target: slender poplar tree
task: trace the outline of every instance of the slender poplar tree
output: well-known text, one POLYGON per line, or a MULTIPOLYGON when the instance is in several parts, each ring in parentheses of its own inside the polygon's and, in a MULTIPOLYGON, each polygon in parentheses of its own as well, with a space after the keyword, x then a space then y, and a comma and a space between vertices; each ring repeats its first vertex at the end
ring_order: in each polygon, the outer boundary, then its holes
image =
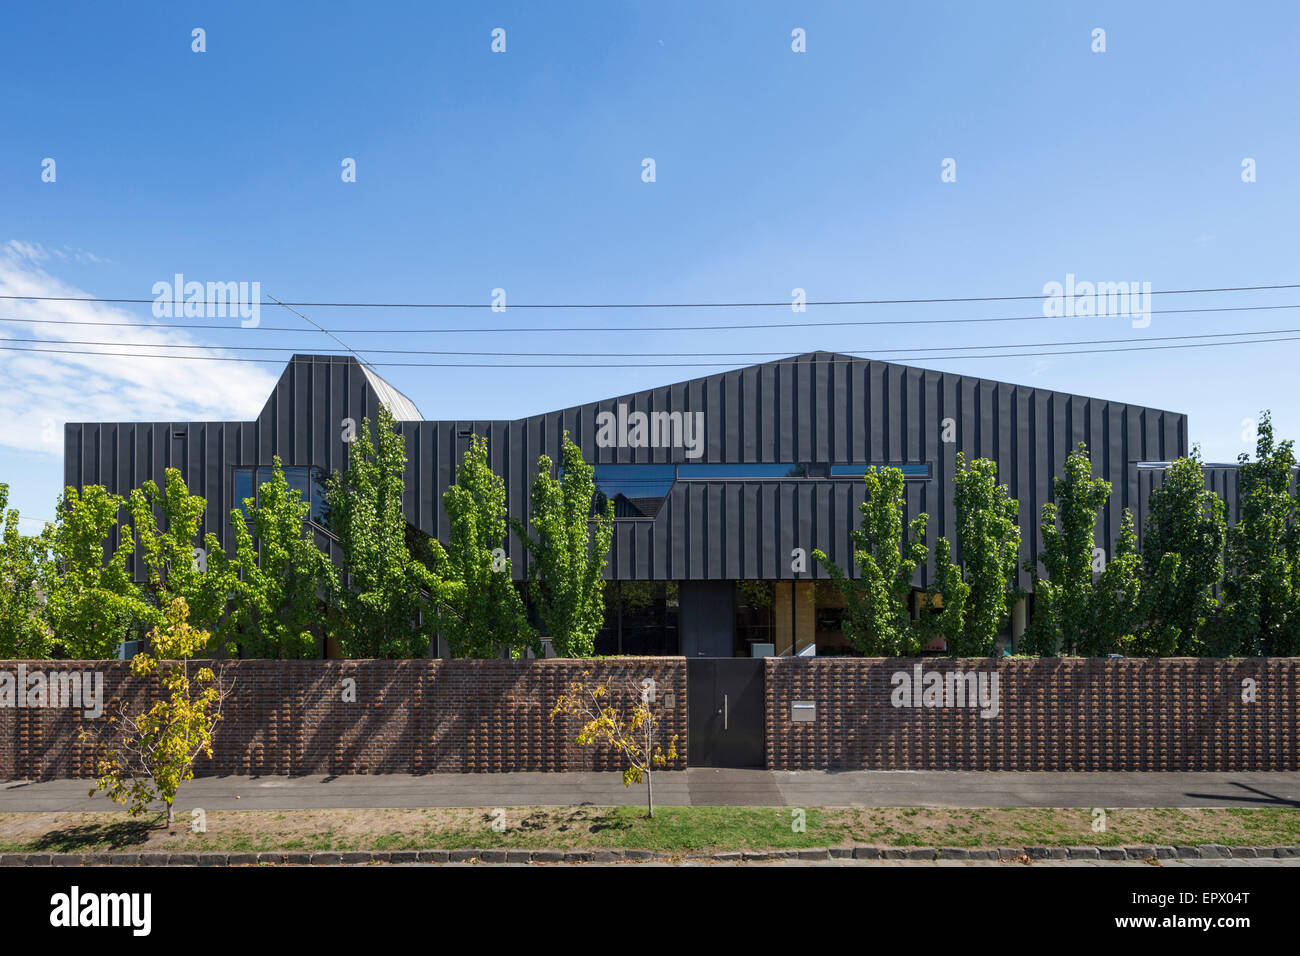
POLYGON ((596 492, 593 466, 584 461, 581 450, 564 432, 559 477, 552 477, 553 464, 548 455, 540 456, 530 495, 531 507, 530 523, 536 534, 530 536, 527 523, 511 517, 510 524, 532 558, 528 568, 529 590, 545 633, 550 636, 556 655, 563 657, 585 657, 593 654, 595 638, 603 624, 605 610, 603 573, 614 531, 613 502, 606 501, 604 509, 593 514, 596 492))
POLYGON ((919 653, 921 633, 909 618, 907 602, 916 569, 924 563, 929 552, 924 542, 928 515, 922 514, 909 523, 906 539, 903 534, 902 516, 905 506, 903 472, 895 467, 865 472, 866 499, 860 507, 861 525, 850 532, 860 576, 854 579, 818 548, 813 554, 845 598, 846 607, 843 625, 844 635, 860 653, 870 656, 904 656, 919 653))
POLYGON ((457 471, 456 482, 443 493, 443 506, 451 527, 448 543, 430 542, 438 568, 444 569, 447 588, 438 612, 438 627, 455 657, 519 657, 527 648, 540 657, 542 645, 528 624, 523 599, 512 581, 510 560, 506 552, 507 506, 504 481, 489 468, 487 440, 474 434, 457 471))

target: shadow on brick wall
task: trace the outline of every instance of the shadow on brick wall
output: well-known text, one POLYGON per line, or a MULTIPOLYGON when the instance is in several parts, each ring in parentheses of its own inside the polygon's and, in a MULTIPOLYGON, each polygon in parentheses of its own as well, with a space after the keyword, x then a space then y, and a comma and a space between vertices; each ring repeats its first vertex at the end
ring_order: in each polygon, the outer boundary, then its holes
MULTIPOLYGON (((605 748, 576 745, 577 719, 549 717, 556 699, 588 670, 592 682, 612 677, 611 689, 622 704, 634 699, 641 678, 650 677, 685 702, 685 659, 656 657, 577 661, 438 660, 294 661, 247 660, 228 662, 225 673, 233 685, 215 735, 213 756, 196 760, 195 775, 316 775, 593 770, 623 769, 619 756, 605 748)), ((80 727, 102 728, 103 723, 69 710, 48 708, 0 709, 0 778, 38 779, 93 776, 93 749, 77 740, 80 727)), ((106 698, 128 700, 133 709, 142 709, 158 694, 157 681, 132 678, 127 662, 24 662, 30 670, 103 671, 106 698)), ((678 734, 679 757, 671 769, 685 767, 686 707, 663 713, 664 740, 678 734)), ((3 661, 0 670, 14 671, 20 662, 3 661)))

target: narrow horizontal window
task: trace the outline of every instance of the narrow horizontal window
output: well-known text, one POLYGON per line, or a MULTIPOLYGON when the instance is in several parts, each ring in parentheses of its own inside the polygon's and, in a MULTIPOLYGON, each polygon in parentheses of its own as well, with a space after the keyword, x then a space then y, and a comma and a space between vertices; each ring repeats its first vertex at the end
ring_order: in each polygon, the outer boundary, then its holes
POLYGON ((802 463, 726 463, 712 464, 678 464, 678 477, 684 480, 702 480, 807 478, 809 473, 809 465, 802 463))
POLYGON ((885 468, 895 468, 901 470, 906 480, 923 480, 931 478, 931 471, 929 463, 911 464, 860 464, 846 465, 840 464, 831 466, 830 473, 832 478, 862 478, 868 469, 879 470, 885 468))

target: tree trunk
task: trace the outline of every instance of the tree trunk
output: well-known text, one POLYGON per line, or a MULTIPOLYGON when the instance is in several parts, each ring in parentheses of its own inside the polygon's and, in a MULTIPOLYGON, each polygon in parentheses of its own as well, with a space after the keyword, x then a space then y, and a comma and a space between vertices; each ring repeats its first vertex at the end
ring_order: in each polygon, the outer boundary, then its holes
POLYGON ((651 771, 647 770, 646 775, 648 810, 648 816, 652 819, 654 815, 652 776, 651 771))

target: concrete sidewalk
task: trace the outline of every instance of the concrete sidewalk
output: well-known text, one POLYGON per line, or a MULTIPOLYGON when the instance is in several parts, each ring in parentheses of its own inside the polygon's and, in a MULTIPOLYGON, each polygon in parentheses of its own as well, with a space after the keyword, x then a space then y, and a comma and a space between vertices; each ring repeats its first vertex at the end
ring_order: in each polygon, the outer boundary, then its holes
MULTIPOLYGON (((1263 807, 1300 808, 1300 772, 1258 773, 884 772, 787 772, 756 770, 716 770, 699 768, 653 775, 657 805, 936 807, 993 808, 1018 807, 1263 807)), ((177 810, 201 807, 207 810, 283 810, 329 808, 387 808, 609 805, 636 805, 645 801, 643 786, 623 787, 620 773, 572 773, 365 775, 338 777, 203 777, 182 785, 176 801, 177 810)), ((90 780, 0 782, 0 812, 104 811, 122 809, 102 795, 89 798, 90 780)))

